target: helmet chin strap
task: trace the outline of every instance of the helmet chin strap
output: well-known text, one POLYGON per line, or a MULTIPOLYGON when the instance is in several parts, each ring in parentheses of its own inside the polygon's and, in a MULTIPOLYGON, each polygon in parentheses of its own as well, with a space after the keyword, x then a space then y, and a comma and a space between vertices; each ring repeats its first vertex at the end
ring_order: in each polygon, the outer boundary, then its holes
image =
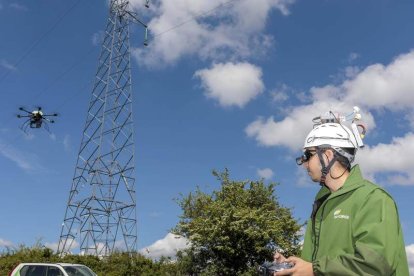
POLYGON ((331 168, 337 159, 337 155, 334 150, 334 155, 331 161, 326 165, 322 155, 325 151, 327 149, 322 149, 318 148, 317 151, 318 156, 322 167, 321 172, 322 173, 320 181, 320 185, 322 186, 326 186, 326 182, 325 184, 327 174, 328 174, 331 168))

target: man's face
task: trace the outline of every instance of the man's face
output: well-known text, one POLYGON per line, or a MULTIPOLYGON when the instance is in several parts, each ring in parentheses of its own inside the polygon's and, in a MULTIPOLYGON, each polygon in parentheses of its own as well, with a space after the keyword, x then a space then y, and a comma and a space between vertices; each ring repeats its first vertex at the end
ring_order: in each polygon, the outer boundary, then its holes
POLYGON ((306 161, 303 164, 304 168, 307 170, 308 174, 312 180, 312 181, 317 182, 319 182, 321 178, 321 166, 319 158, 317 154, 316 149, 315 147, 311 147, 306 149, 304 154, 308 157, 306 161))

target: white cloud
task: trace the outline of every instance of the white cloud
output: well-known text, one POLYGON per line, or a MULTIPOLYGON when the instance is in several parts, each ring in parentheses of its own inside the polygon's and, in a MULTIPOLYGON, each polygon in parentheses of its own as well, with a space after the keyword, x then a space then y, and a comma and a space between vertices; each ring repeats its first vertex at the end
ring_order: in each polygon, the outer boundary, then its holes
POLYGON ((289 98, 289 94, 292 93, 292 89, 285 84, 281 84, 276 88, 271 91, 270 94, 273 102, 280 103, 287 101, 289 98))
POLYGON ((92 36, 92 43, 94 46, 98 46, 103 42, 105 33, 104 31, 99 31, 95 33, 92 36))
POLYGON ((27 172, 31 172, 37 170, 43 169, 43 168, 40 164, 38 157, 32 154, 24 152, 21 151, 9 144, 4 144, 0 139, 0 155, 12 161, 19 167, 27 172))
POLYGON ((272 101, 275 102, 284 102, 288 100, 289 98, 289 97, 286 92, 280 91, 272 91, 271 93, 272 101))
POLYGON ((54 251, 55 252, 57 252, 59 243, 53 243, 45 242, 44 246, 54 251))
POLYGON ((63 144, 65 151, 70 151, 71 149, 71 140, 69 135, 65 135, 62 144, 63 142, 63 144))
POLYGON ((10 7, 16 10, 21 11, 28 11, 28 10, 27 6, 19 4, 20 3, 12 3, 8 5, 10 6, 8 7, 10 7))
MULTIPOLYGON (((323 87, 312 87, 309 92, 310 96, 310 104, 292 107, 287 116, 279 121, 275 120, 272 116, 266 119, 260 117, 248 125, 245 130, 246 134, 257 141, 259 145, 268 146, 284 146, 294 150, 300 149, 303 144, 303 140, 312 127, 311 119, 330 110, 344 114, 349 114, 353 106, 357 105, 361 107, 363 121, 368 127, 368 133, 374 129, 376 125, 374 118, 370 111, 381 109, 386 109, 392 111, 407 111, 408 115, 404 118, 409 121, 407 125, 413 126, 411 111, 414 101, 412 94, 414 90, 414 51, 399 56, 388 65, 376 64, 369 66, 347 79, 337 86, 330 84, 323 87)), ((409 166, 414 161, 406 152, 412 152, 414 141, 413 134, 409 133, 402 137, 395 137, 390 144, 381 144, 371 147, 367 146, 365 150, 361 151, 359 161, 371 176, 381 172, 391 173, 388 181, 394 184, 405 185, 414 185, 414 173, 411 173, 409 166), (389 162, 390 158, 394 162, 389 162)))
MULTIPOLYGON (((314 187, 315 185, 319 185, 319 183, 313 183, 309 177, 307 170, 305 169, 301 166, 302 167, 297 167, 295 174, 296 176, 296 186, 303 187, 314 187)), ((293 161, 292 163, 294 164, 293 161)))
MULTIPOLYGON (((248 136, 254 138, 260 145, 267 146, 284 146, 294 150, 298 150, 302 148, 305 137, 312 127, 312 118, 322 115, 321 112, 324 113, 330 110, 346 112, 353 109, 353 107, 337 100, 326 97, 324 101, 320 100, 308 105, 299 106, 294 108, 289 111, 289 115, 280 121, 276 121, 272 116, 267 119, 259 118, 246 127, 245 131, 248 136)), ((367 114, 366 119, 374 125, 371 115, 367 114)))
POLYGON ((353 52, 349 54, 348 58, 348 62, 351 63, 358 59, 360 56, 360 54, 353 52))
POLYGON ((10 64, 7 60, 3 59, 1 60, 0 61, 0 66, 10 71, 16 71, 17 69, 14 65, 10 64))
POLYGON ((12 242, 7 240, 1 239, 0 237, 0 247, 12 247, 14 246, 12 242))
POLYGON ((346 81, 342 84, 341 89, 345 94, 343 100, 347 102, 354 102, 364 107, 372 109, 383 108, 391 110, 398 110, 412 107, 414 103, 414 97, 411 95, 414 88, 414 50, 408 53, 398 56, 393 62, 386 66, 381 64, 374 64, 369 66, 362 71, 354 78, 346 81))
POLYGON ((360 71, 360 67, 356 66, 347 66, 344 71, 345 77, 349 78, 353 78, 358 75, 360 71))
POLYGON ((414 152, 414 133, 408 133, 403 137, 397 137, 393 138, 390 144, 379 144, 373 147, 367 146, 358 153, 356 160, 356 162, 362 165, 365 174, 372 175, 378 172, 385 173, 390 173, 386 181, 387 184, 393 185, 412 185, 414 182, 414 173, 412 170, 412 165, 414 162, 414 156, 405 153, 414 152))
POLYGON ((169 233, 162 239, 157 241, 153 244, 149 246, 139 250, 140 253, 147 257, 154 259, 160 258, 161 256, 168 257, 174 257, 177 251, 183 249, 188 248, 188 240, 182 237, 169 233))
POLYGON ((263 169, 258 169, 257 171, 257 175, 258 173, 259 177, 266 179, 270 179, 274 176, 274 172, 269 168, 265 168, 263 169))
POLYGON ((409 271, 410 275, 414 275, 414 244, 413 244, 406 246, 407 260, 408 258, 409 271))
POLYGON ((53 250, 57 251, 57 250, 59 246, 59 242, 62 242, 61 246, 60 246, 63 250, 63 246, 65 245, 65 251, 68 252, 73 253, 80 248, 79 243, 75 240, 77 239, 69 239, 69 237, 66 241, 66 245, 65 243, 64 245, 65 241, 62 240, 56 243, 46 243, 45 246, 52 249, 53 250))
POLYGON ((254 65, 247 63, 227 63, 223 64, 214 64, 212 68, 208 69, 199 70, 195 72, 194 76, 200 78, 202 86, 205 90, 205 95, 209 98, 217 100, 221 106, 227 107, 232 106, 244 107, 248 102, 264 91, 264 85, 262 79, 262 72, 260 68, 254 65))
POLYGON ((173 64, 183 57, 189 55, 194 55, 200 58, 216 61, 229 58, 243 58, 264 53, 273 42, 273 38, 263 33, 269 13, 274 10, 278 10, 285 15, 289 14, 288 8, 295 1, 291 0, 239 0, 235 1, 223 0, 197 1, 179 0, 163 0, 151 5, 151 9, 144 11, 142 1, 131 1, 132 6, 140 13, 147 12, 153 12, 152 19, 148 24, 152 37, 151 46, 144 49, 135 49, 133 54, 139 62, 148 66, 161 66, 173 64))

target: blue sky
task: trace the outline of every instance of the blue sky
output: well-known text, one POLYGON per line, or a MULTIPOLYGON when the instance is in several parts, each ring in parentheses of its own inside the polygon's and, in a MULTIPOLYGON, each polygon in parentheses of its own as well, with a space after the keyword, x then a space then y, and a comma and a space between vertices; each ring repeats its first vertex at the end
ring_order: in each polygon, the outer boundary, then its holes
MULTIPOLYGON (((207 193, 220 187, 210 171, 228 168, 233 179, 264 179, 279 182, 277 194, 282 205, 293 208, 293 215, 302 223, 309 216, 313 197, 318 188, 293 161, 299 155, 304 138, 312 126, 311 119, 330 110, 348 114, 356 104, 360 106, 368 131, 365 141, 366 147, 360 151, 357 160, 366 176, 386 188, 398 204, 411 266, 414 274, 414 216, 412 199, 414 192, 413 154, 414 150, 414 96, 414 39, 412 35, 414 0, 345 1, 331 0, 235 0, 231 1, 217 0, 202 1, 164 0, 152 2, 149 10, 143 8, 143 1, 131 1, 131 6, 150 26, 150 46, 142 48, 143 30, 137 25, 131 28, 132 63, 136 154, 136 178, 139 248, 150 248, 153 253, 167 252, 178 243, 167 233, 177 222, 181 211, 174 200, 181 193, 186 194, 199 186, 207 193)), ((0 162, 2 175, 0 198, 0 247, 22 244, 31 245, 38 239, 52 247, 57 243, 72 179, 100 48, 99 42, 107 20, 107 1, 54 0, 30 1, 0 0, 0 105, 3 118, 0 127, 0 162), (19 106, 31 108, 38 105, 61 115, 48 133, 42 130, 25 135, 19 128, 21 121, 14 117, 19 106)))

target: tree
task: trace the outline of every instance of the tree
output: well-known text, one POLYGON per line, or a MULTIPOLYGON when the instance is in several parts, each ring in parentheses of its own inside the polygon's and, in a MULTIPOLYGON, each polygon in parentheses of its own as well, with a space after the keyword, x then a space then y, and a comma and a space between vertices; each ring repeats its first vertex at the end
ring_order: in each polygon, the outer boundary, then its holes
POLYGON ((299 250, 299 231, 301 227, 293 217, 289 208, 281 207, 275 195, 276 183, 265 184, 263 179, 256 181, 234 181, 230 179, 228 169, 221 173, 213 172, 221 183, 221 189, 208 194, 202 192, 199 188, 186 196, 181 195, 177 201, 183 212, 177 225, 172 231, 176 234, 189 239, 189 248, 177 255, 180 265, 185 267, 187 273, 191 274, 220 275, 237 275, 242 274, 247 275, 256 269, 257 265, 267 260, 271 260, 275 249, 282 249, 285 255, 297 254, 299 250))

